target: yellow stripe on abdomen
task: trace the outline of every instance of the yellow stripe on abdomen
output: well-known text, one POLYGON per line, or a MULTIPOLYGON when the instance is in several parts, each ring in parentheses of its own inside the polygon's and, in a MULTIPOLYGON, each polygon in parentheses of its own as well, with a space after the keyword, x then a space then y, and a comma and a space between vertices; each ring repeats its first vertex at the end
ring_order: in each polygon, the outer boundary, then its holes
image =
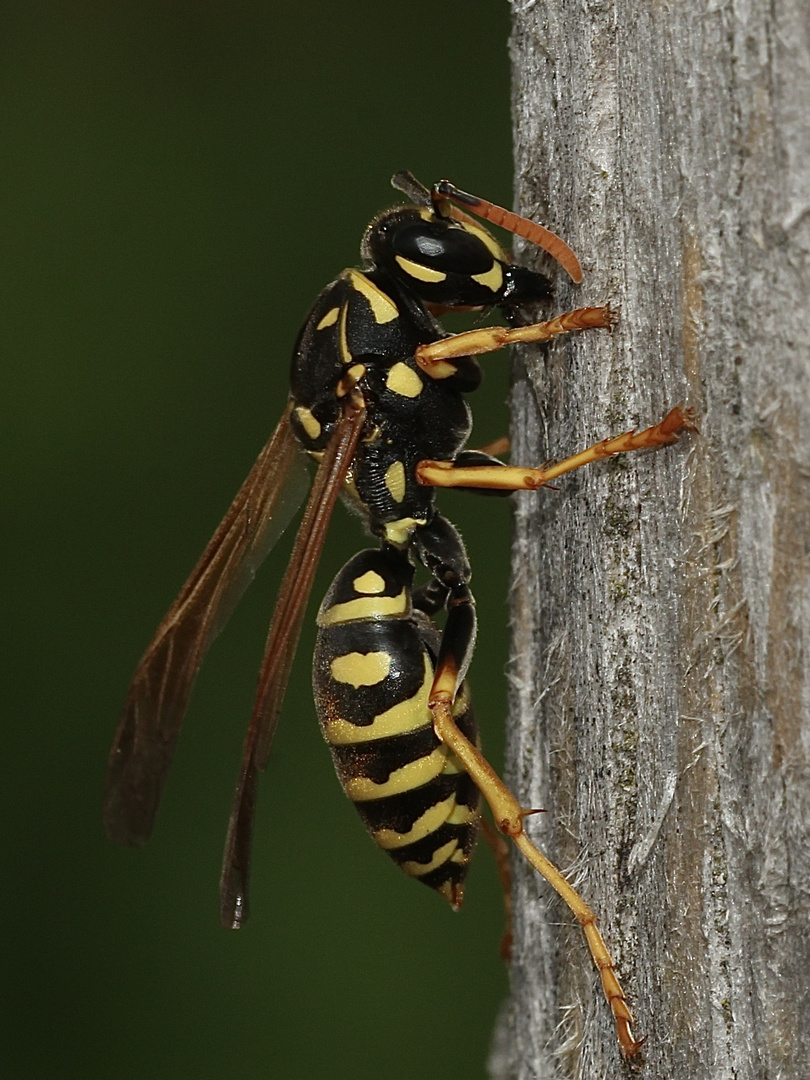
POLYGON ((448 750, 441 743, 432 753, 393 771, 385 782, 379 784, 364 777, 351 779, 345 782, 346 793, 352 801, 360 802, 385 798, 404 793, 428 783, 444 771, 448 750))
POLYGON ((410 876, 421 877, 436 869, 452 858, 458 849, 458 840, 454 839, 449 841, 437 850, 430 861, 425 864, 413 861, 404 862, 400 864, 401 869, 410 876))
POLYGON ((373 833, 373 838, 378 845, 385 850, 392 850, 410 845, 434 832, 443 824, 448 821, 457 810, 455 793, 449 797, 431 807, 415 821, 411 829, 406 833, 400 833, 390 829, 381 829, 373 833))
POLYGON ((424 676, 421 686, 415 695, 398 703, 376 716, 371 724, 362 725, 340 717, 327 719, 323 729, 327 742, 336 746, 356 744, 404 734, 422 727, 432 722, 428 704, 429 695, 433 680, 433 669, 428 656, 424 654, 424 676))

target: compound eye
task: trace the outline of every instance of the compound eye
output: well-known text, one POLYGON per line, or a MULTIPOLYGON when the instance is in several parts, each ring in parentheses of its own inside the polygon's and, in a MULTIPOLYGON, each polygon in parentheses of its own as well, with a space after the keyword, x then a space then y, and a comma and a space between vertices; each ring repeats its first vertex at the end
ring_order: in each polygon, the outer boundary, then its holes
POLYGON ((407 265, 403 266, 401 260, 441 273, 471 276, 487 272, 493 265, 493 254, 480 239, 461 227, 440 221, 432 222, 421 221, 407 225, 398 230, 392 245, 395 258, 402 268, 407 270, 407 265))

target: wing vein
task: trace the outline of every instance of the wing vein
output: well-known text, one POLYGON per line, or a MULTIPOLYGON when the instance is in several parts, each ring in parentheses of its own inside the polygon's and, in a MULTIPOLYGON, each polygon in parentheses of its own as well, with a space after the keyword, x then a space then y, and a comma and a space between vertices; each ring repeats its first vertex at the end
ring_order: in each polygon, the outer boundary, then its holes
POLYGON ((220 885, 221 919, 225 927, 238 928, 248 917, 248 887, 252 830, 258 772, 265 766, 278 718, 318 561, 334 506, 352 462, 365 419, 365 406, 358 394, 357 400, 348 398, 334 434, 321 459, 279 592, 267 640, 254 707, 244 746, 241 768, 227 834, 220 885))

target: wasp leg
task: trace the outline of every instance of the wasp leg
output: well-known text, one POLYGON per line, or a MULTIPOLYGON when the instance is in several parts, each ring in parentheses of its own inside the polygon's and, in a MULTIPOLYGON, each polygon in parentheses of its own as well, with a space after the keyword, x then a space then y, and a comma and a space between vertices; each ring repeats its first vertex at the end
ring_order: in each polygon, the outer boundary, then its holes
POLYGON ((445 608, 449 589, 434 579, 427 584, 412 591, 411 600, 413 608, 422 612, 431 617, 445 608))
POLYGON ((554 865, 527 837, 523 828, 523 819, 534 812, 522 807, 480 751, 460 730, 452 716, 452 706, 465 674, 476 634, 476 620, 474 600, 469 588, 469 568, 460 538, 451 525, 438 516, 432 525, 415 533, 420 539, 420 557, 447 589, 447 617, 435 666, 435 672, 428 703, 436 735, 453 753, 470 776, 489 805, 497 828, 506 836, 511 838, 527 860, 549 883, 566 903, 581 925, 615 1021, 619 1041, 626 1058, 635 1055, 641 1046, 631 1032, 632 1017, 606 945, 597 927, 595 914, 554 865))
MULTIPOLYGON (((414 533, 419 558, 439 584, 433 599, 444 593, 447 616, 435 665, 435 672, 428 703, 437 737, 452 751, 488 803, 498 830, 512 839, 530 864, 544 877, 564 900, 580 923, 601 978, 603 989, 613 1013, 622 1050, 628 1058, 639 1051, 641 1044, 634 1039, 631 1030, 632 1018, 607 948, 597 927, 595 914, 555 866, 530 842, 523 829, 523 818, 534 812, 521 806, 480 751, 461 731, 452 716, 452 706, 467 669, 476 634, 475 602, 469 587, 470 569, 463 543, 455 528, 439 515, 414 533)), ((428 596, 423 596, 422 603, 429 607, 428 596)))
MULTIPOLYGON (((473 469, 477 472, 482 468, 501 470, 507 467, 504 462, 493 456, 489 450, 461 450, 452 462, 454 469, 468 470, 473 469)), ((508 497, 512 492, 510 488, 482 487, 469 487, 470 492, 479 496, 492 497, 508 497)))
POLYGON ((505 915, 505 925, 500 946, 501 957, 506 963, 510 962, 513 937, 512 932, 512 902, 511 871, 509 861, 509 847, 501 833, 485 818, 481 817, 480 822, 480 832, 483 839, 492 852, 496 863, 496 868, 503 892, 505 915))
POLYGON ((605 942, 597 926, 594 912, 547 857, 531 842, 524 832, 523 819, 533 812, 521 806, 485 758, 457 727, 452 717, 451 708, 456 678, 452 663, 447 663, 443 668, 438 666, 429 704, 437 737, 449 747, 475 782, 490 807, 498 829, 512 839, 527 860, 549 883, 568 906, 580 924, 599 974, 604 993, 613 1014, 620 1046, 626 1058, 632 1057, 640 1050, 642 1043, 633 1037, 631 1026, 633 1019, 605 942))
POLYGON ((675 442, 684 429, 694 430, 693 415, 689 409, 677 405, 660 422, 640 432, 630 431, 611 439, 604 440, 577 454, 545 468, 526 468, 502 465, 461 467, 452 461, 420 461, 415 470, 418 482, 426 486, 444 487, 481 488, 499 490, 534 490, 575 469, 617 454, 644 449, 655 448, 675 442))
POLYGON ((510 452, 510 441, 508 437, 502 436, 489 443, 477 448, 471 452, 481 453, 489 456, 493 456, 497 457, 510 452))
POLYGON ((492 352, 510 344, 545 342, 555 336, 573 331, 594 328, 611 328, 618 318, 608 305, 576 309, 544 322, 511 328, 499 327, 482 328, 449 336, 434 342, 418 346, 414 354, 417 365, 434 379, 447 378, 455 374, 457 369, 452 360, 492 352))

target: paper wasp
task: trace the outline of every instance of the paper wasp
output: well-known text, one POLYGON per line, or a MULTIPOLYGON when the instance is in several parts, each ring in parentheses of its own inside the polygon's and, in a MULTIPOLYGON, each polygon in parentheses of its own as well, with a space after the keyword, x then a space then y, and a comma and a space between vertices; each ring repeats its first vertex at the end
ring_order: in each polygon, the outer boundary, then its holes
POLYGON ((476 629, 468 559, 458 531, 435 509, 436 486, 505 492, 539 487, 566 472, 609 455, 673 442, 689 417, 678 407, 645 432, 624 434, 545 469, 511 467, 481 451, 464 449, 472 419, 465 395, 478 387, 482 373, 474 357, 513 342, 542 342, 571 331, 612 325, 609 306, 581 308, 533 325, 520 325, 520 306, 551 297, 546 276, 516 265, 472 214, 527 239, 553 256, 577 283, 582 276, 578 260, 563 241, 542 227, 441 181, 429 191, 406 172, 392 180, 412 201, 379 215, 369 226, 362 242, 363 269, 347 269, 318 296, 293 350, 290 397, 278 425, 137 668, 112 748, 104 793, 107 835, 119 843, 140 845, 151 830, 193 683, 206 651, 300 501, 299 463, 307 454, 318 463, 271 623, 229 825, 220 888, 222 922, 236 929, 247 919, 250 848, 258 772, 265 768, 320 551, 339 495, 357 508, 380 548, 360 553, 338 574, 321 608, 313 678, 317 710, 341 780, 375 840, 406 872, 434 888, 458 908, 479 821, 479 793, 488 802, 498 827, 564 899, 584 929, 626 1055, 637 1052, 629 1010, 592 911, 523 832, 524 810, 481 754, 465 681, 476 629), (436 319, 450 309, 499 308, 510 324, 448 335, 436 319), (428 572, 428 584, 411 588, 416 564, 428 572), (432 617, 443 610, 446 620, 441 632, 432 617))

